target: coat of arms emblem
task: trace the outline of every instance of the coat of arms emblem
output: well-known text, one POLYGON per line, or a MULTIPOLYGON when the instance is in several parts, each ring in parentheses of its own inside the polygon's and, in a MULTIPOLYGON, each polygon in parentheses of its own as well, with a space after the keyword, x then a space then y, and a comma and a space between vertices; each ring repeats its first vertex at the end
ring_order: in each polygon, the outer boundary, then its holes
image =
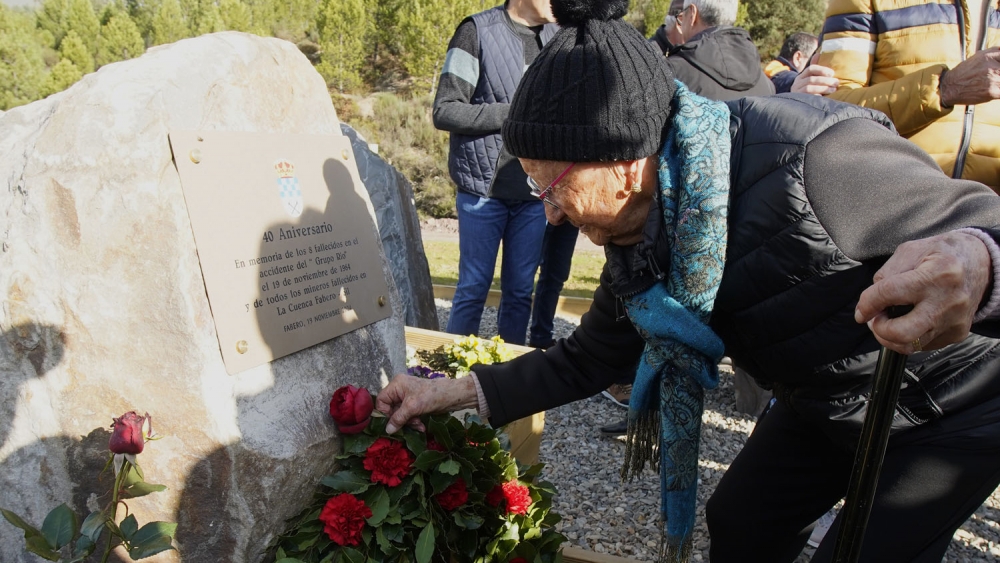
POLYGON ((298 180, 295 176, 295 165, 286 159, 280 159, 274 163, 274 168, 278 176, 277 182, 281 201, 286 212, 293 218, 298 217, 303 213, 303 200, 301 188, 298 180))

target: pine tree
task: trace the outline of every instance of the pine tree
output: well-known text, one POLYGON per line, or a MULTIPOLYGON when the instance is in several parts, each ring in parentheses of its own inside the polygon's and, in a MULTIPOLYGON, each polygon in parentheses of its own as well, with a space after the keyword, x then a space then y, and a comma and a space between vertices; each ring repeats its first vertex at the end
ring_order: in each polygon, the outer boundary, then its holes
POLYGON ((41 96, 45 77, 45 65, 42 46, 38 41, 38 35, 35 31, 35 20, 22 14, 13 12, 0 3, 0 110, 5 110, 34 101, 41 96))
POLYGON ((277 0, 246 0, 246 3, 250 10, 251 14, 251 23, 250 32, 262 36, 269 36, 273 34, 275 29, 274 25, 277 20, 277 14, 280 7, 277 0))
POLYGON ((61 60, 66 60, 73 64, 76 69, 82 74, 86 74, 94 71, 95 67, 94 57, 89 53, 86 47, 75 30, 70 30, 63 39, 60 45, 60 54, 61 60))
POLYGON ((67 59, 61 59, 51 70, 51 71, 44 81, 41 90, 41 95, 46 96, 63 91, 81 79, 84 74, 77 68, 74 63, 67 59))
POLYGON ((145 45, 136 25, 126 14, 121 13, 111 17, 106 25, 102 26, 98 42, 97 64, 101 66, 119 61, 137 57, 145 51, 145 45))
POLYGON ((371 24, 364 0, 327 0, 319 18, 320 28, 319 32, 322 49, 322 59, 317 69, 330 85, 342 92, 355 88, 362 83, 360 72, 365 62, 365 40, 371 24))
POLYGON ((245 32, 251 30, 251 12, 249 6, 240 0, 221 0, 219 4, 219 11, 223 22, 226 29, 245 32))
POLYGON ((38 27, 51 33, 54 39, 53 48, 58 47, 66 33, 66 20, 69 9, 69 0, 44 0, 37 12, 36 18, 38 27))
POLYGON ((400 23, 403 46, 401 60, 408 73, 414 78, 428 85, 432 92, 439 72, 446 56, 447 46, 458 24, 467 16, 477 11, 474 0, 412 0, 404 6, 400 23))
POLYGON ((152 45, 171 43, 190 36, 190 31, 183 17, 179 0, 163 0, 153 17, 150 37, 152 45))
POLYGON ((202 5, 199 16, 195 36, 222 31, 226 29, 225 23, 221 15, 219 7, 213 2, 209 1, 202 5))
POLYGON ((75 31, 91 55, 96 54, 97 39, 100 29, 100 23, 95 12, 93 5, 90 0, 69 0, 68 9, 65 22, 65 28, 66 32, 75 31))

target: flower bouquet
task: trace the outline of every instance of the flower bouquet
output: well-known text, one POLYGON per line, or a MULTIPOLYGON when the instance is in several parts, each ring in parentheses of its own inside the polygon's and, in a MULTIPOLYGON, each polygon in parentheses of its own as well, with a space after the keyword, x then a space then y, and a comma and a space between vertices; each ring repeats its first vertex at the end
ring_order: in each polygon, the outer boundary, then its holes
POLYGON ((426 433, 405 426, 396 436, 385 433, 387 418, 372 415, 372 398, 369 391, 348 386, 335 392, 330 409, 343 437, 343 453, 337 457, 339 471, 322 479, 316 497, 299 515, 290 520, 288 529, 277 538, 270 552, 279 563, 454 562, 553 562, 561 560, 559 549, 565 538, 553 528, 560 518, 550 510, 555 489, 548 483, 535 481, 543 465, 519 468, 509 454, 501 448, 496 431, 468 418, 465 423, 449 415, 432 415, 424 418, 426 433))

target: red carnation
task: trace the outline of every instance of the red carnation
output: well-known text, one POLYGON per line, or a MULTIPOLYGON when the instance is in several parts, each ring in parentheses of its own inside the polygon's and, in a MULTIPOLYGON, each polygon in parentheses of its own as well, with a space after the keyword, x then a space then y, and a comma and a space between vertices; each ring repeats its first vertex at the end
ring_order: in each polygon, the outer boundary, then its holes
POLYGON ((360 500, 348 493, 343 493, 328 500, 321 512, 319 518, 325 524, 324 530, 331 540, 335 543, 342 546, 357 546, 363 537, 361 533, 366 523, 366 518, 372 517, 372 511, 360 500))
POLYGON ((363 465, 365 469, 371 471, 371 482, 376 483, 381 483, 391 487, 398 486, 409 473, 414 459, 413 455, 406 449, 402 443, 385 437, 380 437, 367 449, 363 465))
POLYGON ((447 451, 445 447, 437 442, 433 438, 428 438, 426 446, 428 450, 443 452, 447 451))
POLYGON ((454 483, 437 495, 434 496, 439 505, 446 510, 452 511, 467 502, 468 498, 468 494, 464 480, 459 477, 454 483))
POLYGON ((356 434, 362 432, 370 422, 371 414, 374 408, 371 393, 367 390, 348 385, 337 389, 333 395, 330 404, 330 413, 342 434, 356 434))
POLYGON ((532 503, 529 490, 526 486, 520 484, 516 481, 509 481, 502 484, 502 491, 507 503, 507 514, 526 514, 528 509, 532 503))
POLYGON ((503 490, 500 485, 496 485, 491 491, 489 491, 485 497, 485 502, 490 506, 495 508, 499 506, 501 502, 505 499, 503 490))

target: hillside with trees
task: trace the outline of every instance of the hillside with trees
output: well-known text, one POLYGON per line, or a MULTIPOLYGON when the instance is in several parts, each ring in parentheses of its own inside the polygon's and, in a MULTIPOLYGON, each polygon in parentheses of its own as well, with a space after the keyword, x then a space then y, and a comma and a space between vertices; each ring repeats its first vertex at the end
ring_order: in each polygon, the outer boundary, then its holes
MULTIPOLYGON (((495 5, 495 1, 479 0, 42 0, 36 9, 13 9, 0 3, 0 110, 7 110, 59 92, 102 66, 142 55, 148 48, 212 32, 231 30, 281 38, 295 43, 326 80, 340 115, 380 148, 383 155, 413 181, 421 213, 439 216, 453 214, 453 189, 446 171, 447 135, 434 129, 430 122, 430 109, 434 88, 453 31, 465 16, 495 5), (361 111, 356 104, 361 97, 376 111, 361 111)), ((749 30, 766 62, 776 54, 787 32, 800 30, 817 32, 822 24, 825 0, 749 0, 742 4, 738 23, 749 30)), ((648 37, 661 24, 670 0, 633 0, 627 20, 648 37)))

